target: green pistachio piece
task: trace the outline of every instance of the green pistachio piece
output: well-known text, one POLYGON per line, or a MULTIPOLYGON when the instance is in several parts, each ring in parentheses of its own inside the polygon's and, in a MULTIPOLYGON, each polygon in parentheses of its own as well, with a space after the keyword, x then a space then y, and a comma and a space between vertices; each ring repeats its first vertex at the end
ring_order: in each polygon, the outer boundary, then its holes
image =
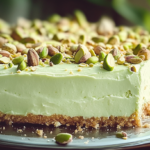
POLYGON ((114 45, 118 45, 120 42, 120 40, 118 36, 117 35, 113 35, 115 36, 110 37, 107 43, 108 44, 114 45))
POLYGON ((146 44, 150 43, 149 42, 149 37, 145 36, 141 37, 141 43, 146 44))
POLYGON ((132 49, 133 45, 132 47, 132 43, 126 42, 128 43, 123 44, 123 46, 125 50, 132 49))
POLYGON ((12 68, 13 64, 11 63, 9 63, 8 66, 10 68, 12 68))
POLYGON ((128 35, 127 31, 120 31, 118 34, 119 37, 121 42, 122 42, 126 40, 128 35))
POLYGON ((98 62, 98 58, 95 56, 93 56, 89 58, 86 62, 88 64, 93 63, 94 64, 98 62))
POLYGON ((79 49, 75 55, 75 59, 74 57, 76 63, 79 63, 81 58, 89 52, 87 48, 88 47, 86 47, 83 45, 79 45, 79 48, 77 49, 79 49))
POLYGON ((80 45, 77 44, 75 44, 70 47, 70 51, 75 52, 78 50, 78 46, 80 45))
POLYGON ((91 56, 96 56, 96 55, 93 49, 90 49, 89 51, 91 54, 91 56))
POLYGON ((0 58, 3 57, 0 53, 0 58))
POLYGON ((137 55, 140 50, 144 47, 147 47, 142 43, 138 44, 133 50, 133 54, 136 55, 137 55))
POLYGON ((71 142, 72 140, 72 135, 68 133, 60 133, 56 135, 55 139, 58 144, 67 144, 71 142))
POLYGON ((74 13, 78 23, 81 27, 85 27, 87 25, 87 21, 86 17, 83 12, 79 11, 81 10, 76 10, 74 13))
POLYGON ((46 58, 48 54, 48 50, 47 47, 43 47, 45 48, 42 48, 40 54, 39 52, 39 57, 42 58, 46 58))
POLYGON ((102 61, 104 61, 105 56, 106 58, 106 53, 102 51, 101 51, 99 55, 99 59, 100 63, 102 61))
POLYGON ((15 58, 12 60, 12 62, 15 66, 16 65, 21 63, 24 59, 24 57, 22 56, 20 56, 15 58))
POLYGON ((30 49, 26 49, 21 52, 23 54, 27 54, 29 50, 30 49))
POLYGON ((115 65, 115 61, 113 56, 110 52, 109 55, 108 53, 104 59, 103 66, 103 68, 109 71, 112 71, 113 70, 115 65))
POLYGON ((60 42, 53 40, 51 40, 45 43, 48 45, 51 45, 55 47, 58 46, 62 45, 61 44, 60 42))
POLYGON ((109 52, 113 55, 113 56, 115 59, 116 61, 120 56, 121 55, 119 50, 116 48, 114 48, 114 49, 109 52))
POLYGON ((78 41, 78 43, 83 44, 85 44, 86 40, 86 39, 85 35, 80 35, 78 41))
POLYGON ((55 55, 51 57, 50 61, 54 63, 52 64, 56 64, 55 65, 60 63, 63 58, 63 55, 60 53, 59 53, 55 54, 55 55))
POLYGON ((121 132, 117 132, 116 135, 117 138, 120 138, 127 137, 127 133, 122 131, 121 132))
POLYGON ((95 41, 93 42, 98 43, 103 42, 103 44, 106 40, 106 37, 102 36, 98 36, 100 37, 92 37, 92 41, 95 41))
POLYGON ((23 61, 18 65, 17 70, 21 70, 21 71, 25 69, 27 66, 26 62, 23 61))
POLYGON ((49 22, 56 23, 61 19, 61 16, 57 14, 52 14, 54 15, 51 15, 48 19, 49 22))
POLYGON ((21 40, 20 42, 25 44, 28 43, 36 43, 36 40, 34 38, 30 37, 26 37, 22 39, 21 40))

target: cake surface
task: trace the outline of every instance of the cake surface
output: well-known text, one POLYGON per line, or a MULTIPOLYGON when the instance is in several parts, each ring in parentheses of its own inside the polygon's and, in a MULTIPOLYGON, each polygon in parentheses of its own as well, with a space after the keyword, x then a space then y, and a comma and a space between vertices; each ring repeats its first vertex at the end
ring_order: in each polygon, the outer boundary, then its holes
POLYGON ((71 21, 62 18, 57 23, 46 22, 48 27, 56 26, 57 33, 52 33, 46 29, 44 22, 40 22, 43 29, 47 33, 42 33, 38 23, 34 22, 28 22, 30 27, 26 27, 28 31, 32 31, 33 35, 29 33, 25 34, 25 27, 19 25, 13 29, 8 28, 9 32, 0 34, 1 51, 0 66, 0 121, 4 122, 8 121, 16 123, 23 123, 44 124, 49 125, 54 124, 54 126, 65 125, 73 125, 91 127, 105 127, 109 126, 113 127, 118 125, 123 126, 141 126, 141 120, 144 115, 149 115, 150 89, 150 74, 149 70, 150 62, 150 52, 148 49, 149 40, 147 43, 142 43, 144 37, 148 38, 149 34, 142 28, 140 33, 136 33, 132 28, 122 27, 123 29, 118 28, 111 32, 100 33, 94 24, 88 24, 89 31, 85 31, 80 23, 75 21, 71 27, 71 21), (69 27, 65 24, 66 29, 72 36, 60 28, 59 24, 64 21, 69 22, 69 27), (100 61, 102 51, 106 55, 104 59, 100 61), (112 61, 106 58, 110 54, 112 57, 112 61), (63 34, 63 38, 58 37, 59 33, 63 34), (75 31, 70 31, 75 24, 75 31), (126 33, 122 38, 122 30, 126 33), (111 61, 115 62, 114 66, 111 61), (79 29, 79 33, 75 33, 79 29))

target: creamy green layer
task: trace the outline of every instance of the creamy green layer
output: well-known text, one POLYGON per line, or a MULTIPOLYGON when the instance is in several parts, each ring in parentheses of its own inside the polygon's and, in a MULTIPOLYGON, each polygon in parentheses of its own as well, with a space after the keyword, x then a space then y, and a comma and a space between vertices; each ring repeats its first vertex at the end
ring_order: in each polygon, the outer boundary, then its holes
POLYGON ((4 69, 3 65, 0 65, 0 111, 7 114, 20 115, 26 115, 30 113, 37 115, 44 115, 61 114, 70 116, 99 117, 103 116, 108 118, 110 115, 117 116, 129 116, 136 111, 140 111, 141 109, 140 104, 149 100, 150 94, 150 88, 148 85, 148 91, 143 93, 143 88, 146 83, 150 83, 149 75, 144 74, 148 74, 148 70, 147 66, 150 66, 150 61, 146 61, 138 65, 135 65, 137 69, 137 72, 131 72, 127 66, 119 65, 115 66, 114 71, 107 71, 100 67, 102 65, 98 63, 92 67, 79 67, 83 70, 78 72, 79 66, 78 64, 65 64, 65 63, 53 66, 53 67, 48 66, 44 67, 38 66, 36 72, 27 71, 23 71, 20 73, 16 73, 17 66, 12 66, 14 68, 4 69), (142 101, 143 97, 145 97, 145 101, 142 101), (69 73, 72 72, 73 74, 69 73))

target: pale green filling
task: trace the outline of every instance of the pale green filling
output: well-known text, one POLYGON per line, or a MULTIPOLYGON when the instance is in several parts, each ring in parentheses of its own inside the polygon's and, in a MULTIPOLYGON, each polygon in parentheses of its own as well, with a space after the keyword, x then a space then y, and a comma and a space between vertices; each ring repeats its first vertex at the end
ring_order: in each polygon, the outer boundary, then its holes
POLYGON ((136 111, 141 111, 141 104, 148 101, 150 97, 150 73, 148 74, 149 70, 146 68, 150 65, 150 61, 146 61, 138 65, 135 65, 137 69, 137 72, 131 72, 127 66, 120 65, 116 66, 113 71, 108 71, 101 68, 101 64, 97 63, 94 67, 81 67, 82 71, 78 72, 79 64, 64 64, 54 65, 53 67, 47 66, 46 67, 38 66, 36 72, 27 71, 23 71, 20 73, 16 73, 17 66, 12 66, 14 68, 4 69, 3 65, 0 65, 0 111, 6 114, 21 115, 26 115, 30 113, 37 115, 46 115, 61 114, 70 116, 97 117, 108 117, 112 115, 115 116, 129 116, 136 111), (148 85, 146 92, 142 88, 148 85), (69 74, 71 70, 74 74, 69 74), (145 98, 143 101, 143 97, 145 98))

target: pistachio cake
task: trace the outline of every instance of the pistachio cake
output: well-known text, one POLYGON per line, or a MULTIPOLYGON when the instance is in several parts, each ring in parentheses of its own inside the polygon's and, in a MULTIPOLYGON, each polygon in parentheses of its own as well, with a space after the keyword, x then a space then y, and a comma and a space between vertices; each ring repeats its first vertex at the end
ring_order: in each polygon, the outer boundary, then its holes
POLYGON ((102 18, 98 23, 89 23, 86 19, 83 13, 77 10, 72 19, 60 16, 55 14, 45 21, 37 20, 31 21, 23 19, 19 19, 15 26, 11 26, 1 20, 0 37, 0 84, 0 122, 42 124, 58 126, 61 125, 72 125, 99 128, 97 127, 106 127, 125 126, 129 127, 134 126, 142 126, 141 119, 150 114, 150 73, 149 69, 150 63, 150 49, 149 45, 150 37, 147 31, 140 27, 116 27, 113 21, 108 18, 102 18))

